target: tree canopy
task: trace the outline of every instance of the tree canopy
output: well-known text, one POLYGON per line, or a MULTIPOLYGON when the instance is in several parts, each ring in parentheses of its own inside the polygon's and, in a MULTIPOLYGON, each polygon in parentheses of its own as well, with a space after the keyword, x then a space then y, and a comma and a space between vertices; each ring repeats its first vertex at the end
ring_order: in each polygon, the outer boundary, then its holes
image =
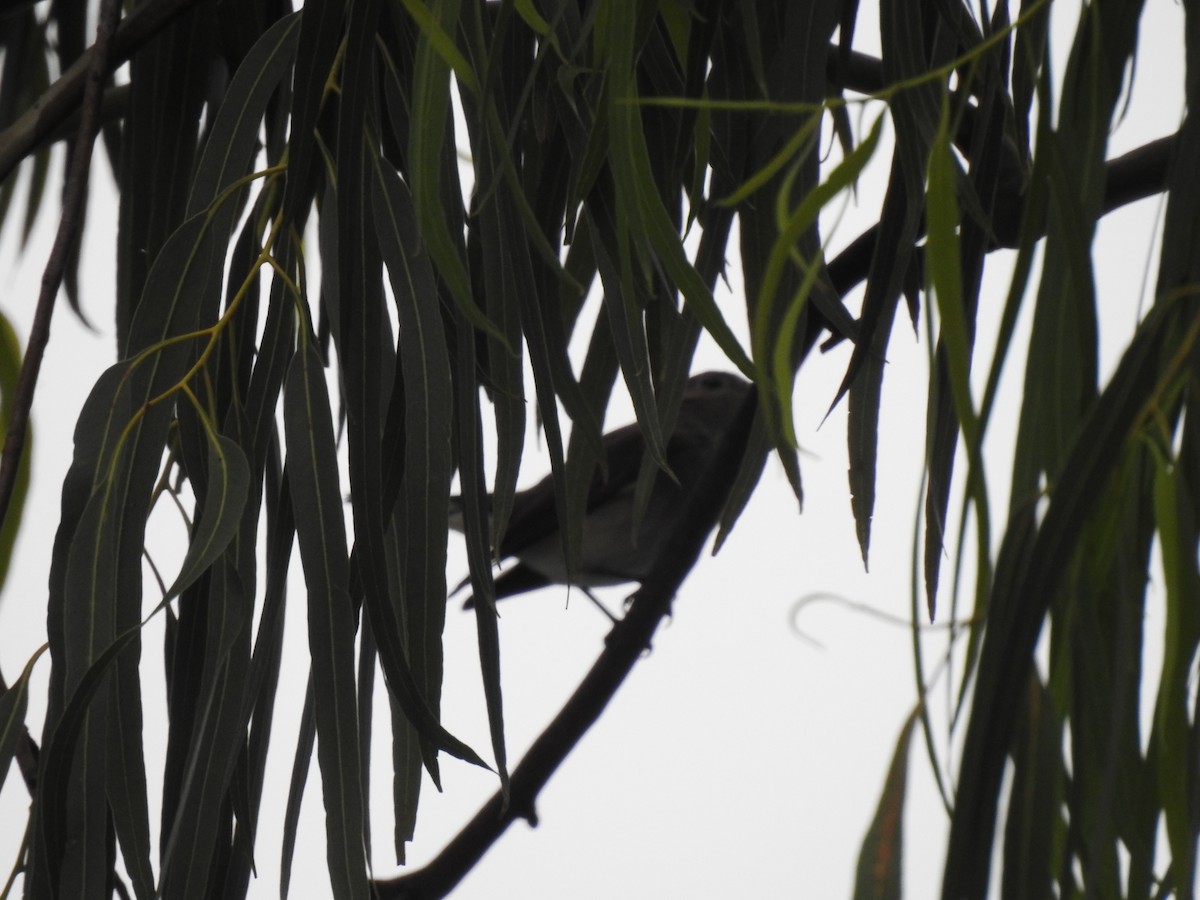
MULTIPOLYGON (((898 311, 933 328, 918 619, 954 617, 964 642, 951 729, 962 756, 942 788, 951 823, 943 898, 1074 896, 1193 898, 1200 819, 1200 560, 1200 180, 1200 10, 1185 2, 1186 107, 1176 133, 1112 158, 1107 139, 1134 76, 1141 1, 1095 0, 1083 6, 1063 72, 1051 71, 1049 0, 999 4, 734 0, 309 0, 140 0, 0 1, 0 207, 5 235, 26 233, 49 186, 61 187, 62 217, 23 361, 7 335, 0 374, 6 435, 0 469, 3 574, 28 483, 23 441, 58 294, 80 310, 79 249, 95 148, 117 182, 115 362, 95 383, 77 422, 45 602, 50 683, 45 722, 25 722, 32 660, 0 660, 12 682, 0 696, 0 773, 21 773, 34 802, 18 865, 26 896, 242 897, 250 882, 280 663, 292 544, 304 569, 310 667, 294 790, 301 791, 313 752, 322 778, 330 882, 337 898, 444 896, 517 817, 532 817, 536 796, 641 657, 712 529, 732 530, 774 453, 799 499, 803 483, 792 413, 793 379, 817 346, 852 346, 837 403, 848 406, 849 498, 864 563, 869 559, 886 354, 898 311), (639 503, 662 466, 702 332, 754 383, 673 531, 580 688, 520 762, 507 760, 492 559, 511 521, 527 422, 534 411, 549 452, 567 570, 578 571, 590 485, 609 465, 601 435, 618 378, 630 395, 644 441, 639 503), (386 881, 368 877, 369 734, 391 728, 396 859, 402 861, 418 815, 421 781, 450 756, 496 771, 497 795, 430 864, 386 881), (1129 333, 1116 371, 1101 384, 1093 238, 1103 215, 1154 193, 1166 198, 1152 304, 1129 333), (465 529, 492 746, 470 747, 440 721, 451 506, 465 529), (990 497, 982 450, 1019 315, 1033 317, 1007 505, 990 497), (147 794, 141 631, 147 617, 165 617, 166 767, 162 796, 147 794), (142 557, 151 509, 178 494, 192 497, 189 546, 178 573, 146 584, 142 557), (876 224, 834 253, 822 233, 822 215, 880 159, 889 171, 876 224), (975 350, 984 262, 996 248, 1015 250, 1014 273, 990 359, 975 350), (1167 623, 1162 671, 1146 670, 1144 614, 1154 557, 1160 558, 1167 623), (861 15, 878 15, 879 58, 855 48, 861 15), (714 286, 736 267, 745 305, 718 300, 714 286), (345 530, 339 443, 344 441, 353 529, 345 530), (1153 713, 1141 710, 1142 679, 1159 676, 1153 713), (32 184, 23 216, 12 204, 19 172, 32 184), (373 722, 374 691, 388 692, 390 721, 373 722), (596 322, 581 315, 590 292, 604 296, 596 322), (56 142, 69 148, 61 176, 48 162, 56 142), (485 466, 483 430, 495 432, 495 465, 485 466), (744 315, 750 338, 744 346, 729 323, 744 315)), ((898 896, 905 748, 922 731, 936 764, 934 725, 918 702, 861 851, 859 895, 898 896)))

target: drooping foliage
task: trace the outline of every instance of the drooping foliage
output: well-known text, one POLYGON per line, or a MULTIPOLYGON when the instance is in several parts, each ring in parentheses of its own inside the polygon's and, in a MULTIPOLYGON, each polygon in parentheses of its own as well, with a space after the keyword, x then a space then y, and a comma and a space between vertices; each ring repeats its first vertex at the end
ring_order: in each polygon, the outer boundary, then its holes
MULTIPOLYGON (((928 393, 921 616, 936 616, 942 559, 974 559, 975 583, 949 591, 967 630, 954 728, 963 750, 946 790, 951 819, 944 897, 985 897, 997 858, 1001 896, 1194 897, 1200 814, 1200 720, 1194 674, 1200 633, 1200 301, 1200 181, 1200 10, 1186 4, 1187 114, 1174 136, 1110 160, 1106 141, 1132 73, 1142 2, 1097 0, 1084 6, 1062 76, 1050 69, 1049 0, 1002 3, 727 0, 309 0, 144 0, 130 4, 0 3, 0 207, 5 233, 24 234, 55 179, 48 148, 64 140, 83 174, 94 142, 117 176, 117 361, 96 383, 78 421, 46 601, 50 690, 46 722, 25 724, 30 667, 0 697, 0 773, 21 770, 35 802, 19 862, 27 897, 108 896, 120 880, 137 898, 243 896, 250 879, 279 672, 292 543, 303 565, 311 665, 286 827, 289 842, 314 748, 323 788, 330 879, 336 897, 443 896, 532 800, 641 654, 712 523, 731 529, 774 451, 801 495, 790 402, 793 376, 821 341, 853 345, 837 403, 848 404, 849 496, 864 562, 869 554, 885 356, 897 314, 927 315, 937 334, 928 393), (528 414, 534 407, 551 457, 567 564, 577 565, 589 483, 606 464, 600 439, 609 398, 621 377, 646 438, 645 476, 659 464, 702 331, 758 386, 695 508, 695 534, 678 535, 565 712, 509 773, 490 558, 511 513, 528 414), (430 867, 387 883, 367 880, 369 735, 391 728, 397 859, 414 833, 421 781, 447 755, 496 769, 498 797, 430 867), (1107 383, 1099 383, 1092 241, 1099 218, 1124 202, 1161 191, 1167 205, 1154 298, 1107 383), (458 476, 492 745, 472 749, 440 725, 449 497, 458 476), (981 448, 1021 311, 1033 317, 1008 508, 990 502, 981 448), (149 595, 166 623, 167 749, 163 796, 147 797, 140 633, 149 595), (183 483, 195 498, 189 546, 180 571, 163 591, 142 582, 146 520, 167 485, 183 483), (877 224, 835 254, 827 250, 819 217, 872 163, 890 167, 877 224), (1157 545, 1166 597, 1166 650, 1148 735, 1139 708, 1149 567, 1157 545), (980 289, 989 252, 1016 249, 1014 274, 991 359, 976 352, 980 289), (604 296, 580 366, 566 352, 593 289, 604 296), (739 269, 745 308, 715 299, 714 286, 731 265, 739 269), (878 16, 880 59, 855 50, 860 15, 878 16), (345 436, 353 527, 345 533, 337 442, 345 436), (390 702, 390 722, 371 721, 377 666, 390 702), (26 210, 11 208, 19 172, 32 183, 26 210), (484 471, 483 428, 497 436, 494 470, 484 471), (729 323, 744 315, 751 340, 743 347, 729 323), (971 521, 972 548, 945 524, 971 521), (1040 636, 1048 636, 1049 665, 1034 664, 1040 636), (94 46, 82 23, 100 20, 94 46)), ((856 891, 863 897, 897 896, 908 741, 931 723, 918 702, 864 844, 856 891)), ((8 435, 0 481, 5 534, 15 528, 25 481, 17 462, 42 349, 35 334, 20 378, 7 340, 0 375, 8 435)), ((86 177, 63 177, 64 223, 41 308, 49 310, 61 279, 73 304, 86 177)))

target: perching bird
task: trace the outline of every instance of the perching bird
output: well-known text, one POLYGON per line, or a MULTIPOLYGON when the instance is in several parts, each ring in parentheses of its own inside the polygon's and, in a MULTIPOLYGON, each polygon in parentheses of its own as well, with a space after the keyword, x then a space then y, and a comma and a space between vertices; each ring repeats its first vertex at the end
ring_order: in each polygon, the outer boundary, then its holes
MULTIPOLYGON (((518 562, 495 579, 497 600, 552 584, 574 584, 586 588, 642 581, 650 573, 660 551, 683 515, 682 499, 704 475, 724 435, 751 387, 749 382, 726 372, 707 372, 688 379, 675 428, 666 446, 666 460, 677 482, 662 471, 656 471, 654 485, 635 539, 633 533, 634 495, 646 443, 636 423, 612 431, 602 437, 607 454, 607 479, 597 470, 590 489, 584 518, 579 571, 574 579, 569 579, 563 554, 551 475, 516 495, 509 525, 500 546, 499 558, 515 558, 518 562)), ((451 523, 461 530, 461 523, 451 523)))

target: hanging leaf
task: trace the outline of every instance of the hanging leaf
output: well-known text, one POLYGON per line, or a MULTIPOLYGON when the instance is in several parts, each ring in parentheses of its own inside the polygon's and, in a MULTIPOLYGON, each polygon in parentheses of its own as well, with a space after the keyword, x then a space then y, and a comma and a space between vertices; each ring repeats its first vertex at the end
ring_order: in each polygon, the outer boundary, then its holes
POLYGON ((915 725, 919 721, 918 710, 914 710, 901 730, 876 812, 860 850, 854 894, 855 900, 899 900, 902 896, 901 874, 903 854, 903 821, 907 784, 908 752, 915 725))

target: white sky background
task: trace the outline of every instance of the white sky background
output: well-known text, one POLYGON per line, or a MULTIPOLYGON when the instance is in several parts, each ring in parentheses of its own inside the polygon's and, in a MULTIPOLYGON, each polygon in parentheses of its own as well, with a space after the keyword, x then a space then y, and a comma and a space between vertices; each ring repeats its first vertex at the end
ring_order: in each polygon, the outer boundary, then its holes
MULTIPOLYGON (((800 516, 778 463, 771 462, 741 522, 717 558, 703 557, 677 598, 674 614, 605 714, 552 779, 539 802, 540 827, 515 823, 455 893, 454 897, 849 897, 861 840, 871 820, 897 735, 916 698, 909 633, 831 603, 813 603, 799 624, 821 649, 795 635, 788 621, 797 598, 818 592, 835 594, 904 617, 910 604, 912 536, 924 444, 927 353, 925 334, 915 340, 902 308, 895 326, 885 382, 870 572, 863 574, 848 499, 844 402, 821 424, 848 361, 848 347, 810 358, 798 379, 796 416, 806 497, 800 516)), ((10 578, 0 601, 0 665, 10 683, 45 636, 46 579, 75 418, 92 381, 112 361, 115 206, 107 159, 97 161, 81 282, 85 310, 99 331, 91 333, 61 304, 36 399, 33 484, 10 578)), ((609 623, 579 594, 556 588, 503 603, 501 627, 507 734, 512 765, 568 697, 601 649, 609 623)), ((1105 218, 1096 241, 1103 375, 1111 372, 1155 281, 1150 260, 1161 206, 1155 197, 1105 218)), ((1175 130, 1183 112, 1182 8, 1153 0, 1146 5, 1133 101, 1110 141, 1110 157, 1175 130)), ((289 655, 281 679, 259 840, 255 897, 277 897, 280 826, 306 675, 303 587, 297 558, 288 613, 289 655)), ((922 744, 913 743, 905 824, 907 896, 932 897, 938 889, 947 828, 922 744)), ((452 604, 447 617, 444 717, 447 728, 483 752, 489 747, 472 618, 452 604)), ((436 853, 496 789, 493 775, 445 758, 442 795, 426 791, 410 860, 416 867, 436 853)), ((10 228, 0 248, 0 305, 24 341, 58 213, 47 203, 26 254, 19 256, 10 228)), ((293 874, 293 897, 326 897, 324 825, 314 756, 293 874)), ((1020 374, 1006 385, 987 447, 993 511, 1005 509, 1020 374)), ((982 390, 1012 257, 995 253, 988 261, 974 377, 982 390)), ((836 249, 875 221, 890 150, 881 149, 831 242, 836 249)), ((390 788, 384 707, 376 724, 375 864, 389 873, 390 788)), ((18 849, 29 799, 14 769, 0 793, 0 872, 6 873, 18 849)), ((147 708, 162 709, 161 617, 146 628, 143 658, 147 708)), ((1061 71, 1079 6, 1061 0, 1055 5, 1057 73, 1061 71)), ((160 795, 162 745, 148 724, 151 798, 160 795)), ((48 661, 39 662, 29 720, 39 735, 48 661)), ((523 484, 533 483, 549 470, 532 431, 523 484)), ((695 369, 731 368, 709 342, 700 351, 695 369)), ((945 633, 926 636, 927 672, 945 650, 945 633)), ((467 571, 459 540, 451 539, 450 583, 467 571)), ((177 518, 166 508, 150 531, 183 535, 177 518)), ((864 11, 855 48, 877 53, 864 11)), ((725 305, 733 325, 745 336, 740 293, 725 305)), ((618 425, 633 418, 628 405, 615 403, 609 421, 618 425)), ((1018 374, 1029 315, 1009 367, 1018 374)), ((626 589, 601 592, 617 609, 626 589)))

